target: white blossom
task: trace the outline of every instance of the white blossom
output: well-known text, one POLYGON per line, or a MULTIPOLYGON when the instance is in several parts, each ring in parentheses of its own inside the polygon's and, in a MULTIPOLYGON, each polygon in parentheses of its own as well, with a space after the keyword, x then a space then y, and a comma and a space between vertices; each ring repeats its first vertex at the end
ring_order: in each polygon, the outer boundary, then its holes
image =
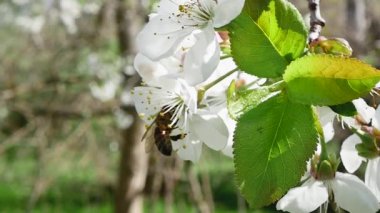
POLYGON ((122 129, 126 129, 130 127, 133 124, 134 120, 133 116, 132 115, 125 112, 121 109, 117 109, 114 111, 114 115, 116 119, 116 123, 118 127, 118 128, 122 129))
MULTIPOLYGON (((236 126, 237 122, 231 118, 228 112, 227 107, 227 100, 226 93, 229 86, 233 80, 242 81, 244 85, 249 85, 249 89, 254 89, 265 83, 266 79, 260 79, 257 77, 243 72, 237 71, 226 78, 210 89, 206 93, 207 97, 203 104, 209 106, 211 111, 217 112, 218 114, 223 120, 228 128, 229 134, 228 142, 226 146, 222 151, 222 153, 229 157, 233 157, 233 148, 232 150, 233 142, 233 136, 236 126)), ((238 67, 232 59, 232 58, 228 58, 221 61, 215 71, 206 82, 201 84, 207 84, 215 80, 224 75, 228 72, 238 67)))
MULTIPOLYGON (((358 113, 358 115, 353 117, 343 116, 339 115, 339 117, 342 122, 350 127, 355 128, 360 128, 361 124, 357 121, 359 120, 364 123, 369 124, 374 116, 375 112, 375 109, 367 105, 363 99, 360 98, 352 101, 358 113)), ((332 139, 335 133, 335 131, 333 127, 333 122, 337 114, 332 110, 328 107, 318 107, 317 109, 320 121, 322 125, 323 129, 324 136, 326 141, 328 141, 332 139)))
POLYGON ((65 26, 67 30, 70 34, 76 34, 78 30, 76 22, 76 20, 80 17, 81 13, 81 7, 77 0, 60 0, 60 18, 65 26))
MULTIPOLYGON (((353 103, 358 113, 358 115, 353 118, 351 117, 341 116, 341 120, 351 128, 360 129, 362 124, 363 123, 368 125, 372 122, 373 127, 380 130, 380 106, 376 110, 368 105, 363 99, 355 99, 353 103)), ((356 149, 357 144, 361 143, 360 137, 354 134, 347 138, 343 143, 341 149, 340 154, 342 162, 347 171, 351 173, 355 172, 366 159, 360 156, 359 155, 356 149)), ((375 195, 380 203, 380 164, 379 162, 380 156, 373 159, 369 159, 365 175, 365 183, 369 188, 375 195)), ((337 115, 327 107, 322 107, 324 108, 319 108, 320 115, 320 119, 323 126, 323 130, 327 141, 331 139, 334 133, 332 125, 333 118, 337 115)))
POLYGON ((100 84, 93 82, 89 84, 90 89, 92 96, 99 100, 103 102, 106 102, 111 100, 115 98, 117 90, 119 87, 121 82, 121 78, 118 76, 116 77, 115 75, 115 78, 109 79, 104 82, 100 84))
POLYGON ((135 68, 143 79, 143 81, 150 85, 155 85, 160 82, 160 78, 180 78, 185 79, 191 85, 197 85, 207 80, 214 72, 219 62, 219 54, 210 56, 215 58, 211 60, 201 60, 205 53, 197 53, 189 49, 195 42, 198 47, 207 46, 206 41, 203 40, 196 35, 193 35, 186 38, 176 50, 173 55, 161 59, 155 62, 141 53, 140 53, 135 57, 134 64, 135 68))
POLYGON ((220 27, 227 24, 240 14, 244 4, 244 0, 201 0, 161 0, 158 7, 157 14, 152 15, 149 22, 140 33, 137 38, 138 47, 140 52, 150 58, 156 60, 170 56, 174 52, 184 39, 193 33, 197 34, 198 39, 206 43, 206 45, 199 45, 195 42, 190 51, 191 55, 195 56, 194 60, 202 60, 206 61, 211 59, 215 59, 214 55, 219 55, 219 45, 215 36, 214 27, 220 27))
MULTIPOLYGON (((340 154, 343 164, 348 172, 353 173, 359 168, 363 161, 366 161, 366 159, 360 156, 357 151, 355 146, 361 143, 361 140, 359 136, 355 134, 350 136, 343 142, 340 154)), ((374 193, 380 203, 380 154, 379 156, 368 160, 368 162, 365 174, 365 183, 371 190, 374 193)), ((376 111, 368 108, 366 104, 362 106, 361 111, 367 111, 368 117, 366 118, 368 122, 371 121, 374 128, 380 130, 380 107, 377 108, 376 111)))
POLYGON ((354 175, 337 172, 333 179, 324 181, 320 181, 311 176, 308 180, 299 187, 294 188, 288 191, 288 192, 283 198, 279 200, 276 206, 277 209, 289 212, 302 213, 311 212, 315 210, 319 207, 328 202, 329 193, 333 193, 335 201, 338 207, 353 213, 360 213, 364 212, 369 213, 375 213, 380 207, 374 195, 361 180, 354 175))
POLYGON ((185 80, 181 79, 161 79, 161 87, 136 87, 133 92, 132 96, 135 102, 136 109, 140 117, 144 120, 147 125, 151 125, 154 121, 158 113, 164 111, 164 112, 173 111, 172 121, 171 125, 176 127, 178 134, 186 134, 184 138, 176 141, 172 141, 172 147, 182 159, 186 160, 197 161, 200 157, 203 143, 215 150, 221 150, 226 146, 228 138, 228 130, 222 119, 215 113, 198 108, 197 103, 197 90, 193 87, 189 86, 185 80))
POLYGON ((155 120, 159 112, 173 112, 171 125, 176 127, 174 134, 183 134, 185 137, 176 141, 172 141, 173 150, 184 160, 196 161, 200 158, 202 149, 203 143, 212 149, 220 151, 226 146, 229 135, 226 125, 216 111, 211 110, 207 107, 199 107, 198 102, 198 86, 207 79, 212 72, 209 71, 210 74, 206 74, 200 70, 194 71, 185 64, 182 60, 188 53, 181 48, 178 54, 158 61, 153 61, 141 54, 136 56, 134 65, 137 71, 140 75, 147 86, 136 87, 133 92, 132 97, 135 103, 136 109, 140 116, 147 125, 151 125, 155 120))
POLYGON ((380 157, 377 157, 377 158, 369 160, 367 166, 365 176, 365 183, 371 190, 375 195, 377 198, 378 202, 380 202, 380 157))
POLYGON ((374 116, 375 114, 375 109, 367 105, 367 104, 363 99, 360 98, 358 99, 352 101, 359 115, 352 117, 341 116, 341 120, 350 127, 358 129, 361 127, 362 123, 369 124, 374 116))
POLYGON ((365 160, 366 159, 360 156, 359 156, 357 151, 355 147, 356 145, 361 143, 361 140, 359 136, 355 134, 354 134, 345 139, 345 140, 342 145, 341 149, 340 154, 342 161, 343 164, 347 171, 351 173, 355 172, 360 166, 363 160, 364 162, 365 160))

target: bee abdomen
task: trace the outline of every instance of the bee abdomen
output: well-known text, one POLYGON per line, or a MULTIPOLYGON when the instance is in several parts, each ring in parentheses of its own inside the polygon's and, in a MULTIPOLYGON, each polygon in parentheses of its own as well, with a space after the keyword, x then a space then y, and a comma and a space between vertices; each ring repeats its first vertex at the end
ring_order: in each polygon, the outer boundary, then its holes
POLYGON ((171 156, 172 150, 172 146, 170 141, 165 142, 167 143, 156 143, 156 145, 158 149, 162 154, 167 156, 171 156))
POLYGON ((170 131, 161 130, 158 128, 156 128, 154 137, 155 139, 155 144, 157 148, 162 154, 167 156, 171 156, 172 150, 171 140, 169 135, 170 131))

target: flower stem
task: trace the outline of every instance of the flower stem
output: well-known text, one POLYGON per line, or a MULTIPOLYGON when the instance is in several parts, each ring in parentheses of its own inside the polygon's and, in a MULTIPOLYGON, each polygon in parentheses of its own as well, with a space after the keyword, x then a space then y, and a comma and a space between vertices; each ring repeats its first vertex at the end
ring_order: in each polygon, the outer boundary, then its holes
POLYGON ((329 155, 327 149, 326 143, 324 135, 324 132, 321 123, 320 119, 318 117, 316 112, 313 112, 314 116, 316 129, 318 133, 320 141, 321 147, 320 159, 319 162, 321 162, 325 160, 329 160, 329 155))
POLYGON ((225 56, 221 56, 220 59, 221 60, 222 60, 232 57, 231 55, 223 55, 225 56))
POLYGON ((327 160, 329 159, 328 154, 326 143, 324 137, 321 137, 320 141, 321 147, 320 162, 324 161, 322 160, 327 160))
POLYGON ((198 104, 202 101, 207 90, 211 88, 229 76, 238 70, 240 69, 236 68, 228 72, 222 76, 210 83, 203 86, 198 89, 198 104))
POLYGON ((201 90, 202 88, 205 92, 206 91, 214 86, 232 74, 238 70, 240 69, 236 68, 228 72, 214 81, 208 84, 201 87, 201 90))
POLYGON ((281 90, 284 89, 285 85, 285 83, 282 79, 281 81, 276 82, 269 86, 269 90, 272 92, 276 92, 281 90))

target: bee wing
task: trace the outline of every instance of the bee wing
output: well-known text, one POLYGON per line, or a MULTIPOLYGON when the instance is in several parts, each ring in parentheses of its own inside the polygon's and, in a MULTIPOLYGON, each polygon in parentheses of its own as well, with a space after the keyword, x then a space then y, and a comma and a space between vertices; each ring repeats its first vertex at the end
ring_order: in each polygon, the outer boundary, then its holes
POLYGON ((146 125, 146 130, 143 135, 141 141, 144 141, 147 137, 148 136, 150 131, 155 128, 151 128, 154 126, 155 126, 155 122, 153 122, 149 125, 150 126, 146 125))
POLYGON ((147 129, 144 134, 142 138, 142 141, 145 141, 145 152, 148 153, 152 151, 155 143, 154 136, 154 131, 156 127, 155 122, 152 123, 152 124, 147 127, 147 129))

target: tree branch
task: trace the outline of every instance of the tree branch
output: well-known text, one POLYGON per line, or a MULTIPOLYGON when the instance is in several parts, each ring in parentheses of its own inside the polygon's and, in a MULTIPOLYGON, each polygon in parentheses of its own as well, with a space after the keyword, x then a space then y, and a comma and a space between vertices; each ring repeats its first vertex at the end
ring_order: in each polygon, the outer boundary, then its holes
POLYGON ((100 106, 87 107, 87 105, 84 110, 78 109, 72 109, 72 106, 68 107, 69 106, 63 107, 50 107, 46 105, 36 106, 28 106, 23 102, 12 105, 12 109, 22 112, 23 114, 27 114, 33 116, 40 116, 44 117, 45 116, 62 119, 83 119, 93 117, 109 116, 113 114, 113 112, 119 104, 119 102, 116 101, 104 104, 100 106))
POLYGON ((325 26, 325 21, 322 17, 320 13, 320 0, 308 0, 309 4, 310 16, 310 28, 308 40, 309 44, 319 38, 320 35, 323 27, 325 26))

